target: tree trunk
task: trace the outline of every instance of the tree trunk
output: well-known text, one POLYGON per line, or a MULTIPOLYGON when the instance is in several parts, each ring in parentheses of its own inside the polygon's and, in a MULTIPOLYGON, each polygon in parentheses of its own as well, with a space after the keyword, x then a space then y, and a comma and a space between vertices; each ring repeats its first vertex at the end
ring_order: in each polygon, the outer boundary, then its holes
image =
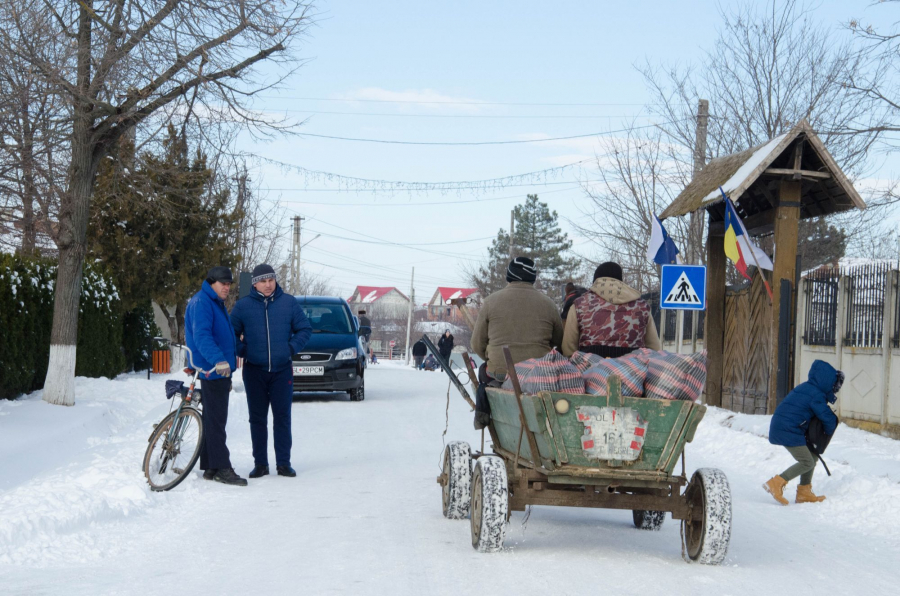
POLYGON ((29 116, 29 110, 26 102, 22 109, 22 136, 21 155, 23 182, 23 190, 22 203, 23 207, 22 226, 22 239, 19 250, 20 254, 28 256, 34 254, 36 247, 36 225, 34 211, 34 203, 36 196, 34 177, 33 143, 34 135, 29 116))
POLYGON ((184 324, 178 325, 178 321, 184 321, 186 306, 185 301, 179 301, 176 307, 175 323, 178 328, 178 335, 172 337, 177 337, 177 340, 180 344, 185 345, 185 331, 184 324))
POLYGON ((62 198, 59 217, 59 260, 55 285, 54 309, 48 369, 42 398, 50 404, 74 406, 74 386, 79 309, 84 257, 86 250, 86 235, 92 187, 96 170, 92 132, 91 105, 88 100, 90 80, 92 0, 82 0, 79 17, 77 83, 80 95, 76 96, 73 117, 72 151, 67 193, 62 198))
POLYGON ((179 330, 177 310, 174 316, 169 314, 169 308, 163 305, 159 305, 161 310, 165 317, 169 328, 170 337, 172 342, 179 342, 179 330))

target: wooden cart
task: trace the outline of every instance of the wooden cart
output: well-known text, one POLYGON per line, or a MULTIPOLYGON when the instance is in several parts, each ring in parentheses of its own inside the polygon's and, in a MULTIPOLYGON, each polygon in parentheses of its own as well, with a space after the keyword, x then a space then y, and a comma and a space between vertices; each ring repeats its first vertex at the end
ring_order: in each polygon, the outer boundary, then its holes
POLYGON ((489 428, 494 454, 474 453, 466 442, 452 442, 445 448, 443 471, 437 482, 443 487, 443 515, 454 520, 470 517, 472 544, 478 551, 489 552, 501 549, 510 512, 524 510, 528 504, 632 510, 635 527, 643 529, 659 529, 667 513, 684 523, 684 546, 690 559, 709 564, 721 564, 726 554, 731 534, 731 496, 727 479, 721 470, 706 468, 697 470, 688 482, 684 469, 684 446, 691 441, 707 407, 693 402, 621 396, 620 379, 611 375, 606 396, 542 392, 537 395, 522 394, 515 373, 511 374, 515 391, 487 388, 492 420, 489 428), (673 471, 681 459, 680 475, 673 471))

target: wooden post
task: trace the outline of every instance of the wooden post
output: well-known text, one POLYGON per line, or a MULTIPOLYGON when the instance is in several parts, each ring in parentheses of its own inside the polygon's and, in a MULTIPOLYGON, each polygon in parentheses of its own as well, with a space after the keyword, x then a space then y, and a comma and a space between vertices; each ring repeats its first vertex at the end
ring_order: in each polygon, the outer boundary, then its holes
POLYGON ((726 257, 724 250, 724 236, 718 236, 708 233, 707 238, 707 310, 705 325, 704 345, 708 355, 706 394, 706 404, 719 407, 722 405, 722 383, 724 372, 725 283, 726 257))
POLYGON ((777 367, 779 351, 790 350, 791 345, 780 345, 778 338, 779 325, 781 317, 793 317, 793 312, 781 313, 779 295, 782 280, 787 280, 793 291, 797 291, 794 287, 798 243, 799 219, 801 200, 801 182, 783 178, 780 183, 779 192, 779 200, 775 220, 775 255, 772 287, 775 294, 773 301, 772 339, 773 347, 771 354, 767 413, 771 414, 777 406, 776 396, 777 380, 777 367))

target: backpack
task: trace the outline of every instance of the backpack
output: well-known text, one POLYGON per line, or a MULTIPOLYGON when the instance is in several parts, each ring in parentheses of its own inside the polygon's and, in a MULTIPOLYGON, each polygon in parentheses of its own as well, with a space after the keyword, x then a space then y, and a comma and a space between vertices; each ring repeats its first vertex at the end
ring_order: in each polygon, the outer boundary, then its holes
POLYGON ((826 434, 824 430, 824 426, 822 422, 819 418, 814 416, 808 425, 806 431, 806 443, 808 448, 815 454, 825 467, 826 473, 830 476, 830 471, 820 455, 825 452, 834 434, 826 434))

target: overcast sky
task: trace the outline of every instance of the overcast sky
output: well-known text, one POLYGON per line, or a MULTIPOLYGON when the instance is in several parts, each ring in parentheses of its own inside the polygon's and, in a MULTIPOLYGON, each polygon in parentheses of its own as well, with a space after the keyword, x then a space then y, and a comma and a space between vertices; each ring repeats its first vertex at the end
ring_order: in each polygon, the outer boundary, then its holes
MULTIPOLYGON (((708 0, 609 2, 438 2, 343 0, 319 3, 318 23, 303 42, 301 54, 308 61, 282 90, 268 92, 255 107, 306 120, 300 131, 318 135, 401 141, 472 142, 564 137, 620 129, 625 122, 649 123, 648 93, 634 65, 646 59, 664 63, 695 61, 716 35, 720 10, 735 3, 708 0)), ((303 268, 327 276, 345 299, 356 285, 393 285, 408 294, 411 267, 416 267, 416 302, 425 302, 439 285, 464 285, 463 265, 480 261, 499 228, 508 228, 510 210, 532 192, 556 210, 579 251, 592 252, 589 245, 573 232, 567 219, 577 219, 587 204, 579 182, 597 177, 589 162, 547 179, 548 184, 522 185, 486 192, 337 192, 339 184, 281 168, 265 167, 255 174, 270 199, 280 200, 289 213, 305 216, 303 242, 322 234, 303 249, 303 268)), ((264 144, 247 142, 241 149, 311 170, 376 180, 428 182, 482 180, 537 171, 591 159, 597 152, 597 138, 529 144, 474 146, 431 146, 371 143, 301 136, 264 144)), ((867 1, 822 2, 815 15, 836 30, 852 17, 874 18, 886 12, 867 1)))

